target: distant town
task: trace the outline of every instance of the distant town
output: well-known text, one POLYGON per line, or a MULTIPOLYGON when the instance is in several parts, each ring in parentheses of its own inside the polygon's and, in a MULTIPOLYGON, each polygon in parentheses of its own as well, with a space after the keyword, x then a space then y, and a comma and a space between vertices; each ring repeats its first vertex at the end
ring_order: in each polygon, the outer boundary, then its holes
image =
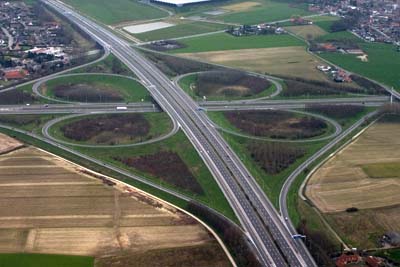
POLYGON ((29 6, 21 1, 0 1, 0 64, 1 68, 0 75, 0 87, 8 86, 12 84, 38 77, 54 72, 72 64, 79 59, 95 51, 90 52, 84 51, 93 46, 92 43, 82 50, 81 44, 78 44, 75 39, 84 39, 82 38, 75 38, 73 30, 67 27, 47 10, 39 7, 37 3, 35 6, 29 6))
POLYGON ((345 0, 343 1, 321 1, 321 3, 310 5, 309 10, 316 12, 329 13, 333 15, 339 16, 343 19, 336 23, 337 31, 344 30, 349 30, 366 41, 373 42, 382 42, 400 45, 400 6, 398 1, 376 0, 345 0))

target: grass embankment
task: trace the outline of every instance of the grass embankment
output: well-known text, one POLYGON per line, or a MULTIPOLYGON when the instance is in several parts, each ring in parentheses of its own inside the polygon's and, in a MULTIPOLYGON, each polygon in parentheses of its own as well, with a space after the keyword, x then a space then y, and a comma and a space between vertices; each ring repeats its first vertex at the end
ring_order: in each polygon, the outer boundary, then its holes
POLYGON ((113 54, 110 54, 104 59, 96 63, 89 65, 88 66, 79 68, 72 71, 69 73, 104 73, 117 74, 135 77, 135 74, 113 54))
POLYGON ((103 23, 108 24, 115 24, 128 21, 143 20, 154 19, 164 17, 168 15, 166 12, 151 6, 141 3, 137 1, 123 0, 116 0, 112 1, 104 0, 87 0, 83 1, 77 0, 66 0, 65 2, 69 4, 84 13, 103 23))
POLYGON ((179 49, 173 50, 172 49, 171 53, 188 53, 212 51, 233 50, 256 48, 287 47, 290 46, 304 46, 305 44, 301 41, 291 36, 286 34, 282 35, 255 35, 251 36, 235 37, 227 33, 217 33, 211 35, 196 37, 180 40, 180 43, 184 44, 187 47, 179 49))
MULTIPOLYGON (((179 23, 172 27, 156 30, 151 31, 138 34, 134 36, 143 41, 147 41, 162 40, 181 37, 210 32, 216 31, 223 30, 227 28, 227 26, 222 24, 202 22, 186 22, 182 23, 179 23)), ((174 23, 174 21, 171 22, 174 23)))
POLYGON ((64 114, 46 114, 42 115, 38 114, 11 115, 9 115, 3 114, 5 115, 0 115, 0 123, 6 125, 17 128, 27 131, 40 134, 41 130, 45 123, 51 120, 63 115, 64 114))
POLYGON ((90 267, 94 266, 94 257, 82 256, 61 255, 45 254, 38 254, 18 253, 13 254, 0 254, 0 267, 90 267))
POLYGON ((90 102, 138 102, 144 100, 150 100, 150 95, 144 86, 134 80, 122 77, 102 75, 82 75, 59 77, 51 80, 42 85, 41 89, 43 94, 49 97, 67 101, 90 102))
POLYGON ((54 137, 60 140, 73 143, 94 145, 99 144, 132 144, 134 143, 152 139, 168 133, 172 128, 172 122, 166 113, 141 113, 137 114, 127 113, 121 114, 95 115, 81 116, 67 119, 55 124, 49 129, 49 133, 54 137), (86 128, 88 132, 88 126, 100 130, 88 136, 83 136, 78 134, 78 129, 86 128), (66 136, 65 130, 74 130, 73 139, 66 136), (138 127, 146 128, 144 132, 138 132, 137 126, 138 127), (98 128, 100 124, 104 128, 98 128), (114 122, 109 120, 114 119, 114 122))

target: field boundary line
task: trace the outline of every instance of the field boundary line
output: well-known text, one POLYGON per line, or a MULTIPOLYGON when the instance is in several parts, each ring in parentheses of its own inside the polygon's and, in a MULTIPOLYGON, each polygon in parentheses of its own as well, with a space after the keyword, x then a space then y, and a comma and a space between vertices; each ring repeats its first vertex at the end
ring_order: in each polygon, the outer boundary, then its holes
POLYGON ((345 249, 349 249, 348 245, 344 241, 325 219, 324 215, 320 212, 318 208, 315 207, 313 202, 304 194, 307 184, 313 174, 323 165, 334 157, 340 152, 348 146, 355 142, 362 134, 379 120, 383 116, 379 116, 379 117, 362 129, 350 139, 348 140, 333 152, 326 157, 312 169, 303 181, 300 187, 298 192, 298 196, 304 201, 311 204, 311 208, 315 211, 325 226, 335 237, 344 247, 345 249))
MULTIPOLYGON (((62 160, 68 163, 85 170, 95 175, 100 177, 104 177, 112 181, 134 189, 135 190, 151 198, 155 199, 160 202, 170 206, 193 218, 206 228, 213 236, 217 241, 224 251, 229 260, 233 267, 238 267, 232 256, 222 240, 214 230, 199 218, 191 213, 169 202, 151 194, 129 184, 104 174, 99 173, 95 171, 80 165, 62 157, 40 148, 35 146, 32 146, 44 152, 62 160)), ((119 190, 117 189, 113 186, 114 190, 119 190)), ((91 177, 95 180, 96 178, 91 177)))

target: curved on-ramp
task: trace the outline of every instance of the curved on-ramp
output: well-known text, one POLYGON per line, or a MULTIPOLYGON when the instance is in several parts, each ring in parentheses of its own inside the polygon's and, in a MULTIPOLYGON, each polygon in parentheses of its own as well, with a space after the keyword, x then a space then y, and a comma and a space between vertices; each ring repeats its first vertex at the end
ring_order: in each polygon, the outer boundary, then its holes
POLYGON ((286 139, 282 139, 263 137, 254 136, 240 133, 235 131, 224 128, 215 123, 210 120, 210 123, 214 125, 214 127, 224 132, 237 136, 255 140, 275 142, 299 143, 316 142, 326 140, 333 138, 338 135, 342 132, 342 128, 341 125, 334 120, 325 116, 308 112, 296 110, 290 110, 292 109, 286 110, 284 111, 297 113, 311 116, 316 117, 322 120, 326 121, 335 127, 335 132, 327 136, 305 139, 294 140, 286 139))
MULTIPOLYGON (((116 112, 109 112, 107 113, 103 113, 89 114, 85 113, 81 114, 74 114, 56 118, 47 122, 42 128, 42 132, 43 136, 55 142, 60 143, 66 145, 78 147, 95 148, 112 148, 133 147, 138 146, 155 143, 169 138, 176 134, 179 130, 179 126, 175 120, 172 120, 173 126, 171 130, 167 133, 155 138, 148 140, 140 142, 128 144, 104 145, 100 145, 80 144, 72 142, 61 140, 53 136, 49 133, 49 129, 54 125, 65 120, 78 117, 85 116, 118 113, 116 112)), ((128 114, 128 112, 120 113, 117 114, 128 114)))

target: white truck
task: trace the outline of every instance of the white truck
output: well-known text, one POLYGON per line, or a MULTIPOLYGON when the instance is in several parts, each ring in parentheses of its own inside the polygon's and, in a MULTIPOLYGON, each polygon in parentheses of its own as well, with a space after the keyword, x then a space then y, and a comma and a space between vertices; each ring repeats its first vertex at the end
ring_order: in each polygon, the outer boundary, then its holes
POLYGON ((124 110, 127 110, 127 107, 125 106, 118 106, 117 105, 116 110, 122 110, 120 111, 124 110))

